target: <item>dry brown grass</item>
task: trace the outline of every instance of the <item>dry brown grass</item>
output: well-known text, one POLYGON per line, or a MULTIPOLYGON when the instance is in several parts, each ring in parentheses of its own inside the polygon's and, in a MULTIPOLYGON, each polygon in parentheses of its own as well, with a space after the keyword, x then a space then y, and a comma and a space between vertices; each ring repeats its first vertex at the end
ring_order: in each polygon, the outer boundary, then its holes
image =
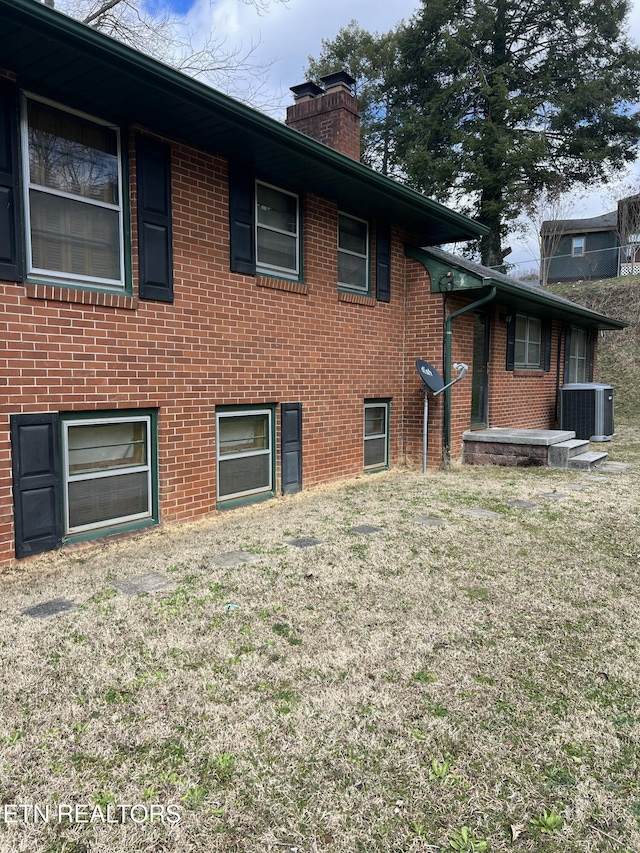
MULTIPOLYGON (((447 851, 468 826, 466 850, 537 852, 640 851, 640 655, 638 466, 601 483, 578 474, 548 470, 458 469, 427 474, 390 472, 217 516, 207 521, 34 559, 23 570, 1 576, 0 788, 4 804, 178 803, 182 815, 179 825, 0 823, 0 850, 63 853, 158 851, 404 851, 447 851), (113 581, 151 571, 168 574, 176 588, 140 597, 113 592, 113 581), (63 595, 79 603, 78 610, 41 621, 21 615, 22 608, 63 595), (227 569, 214 564, 212 557, 238 548, 259 556, 258 561, 227 569), (462 516, 459 509, 476 505, 502 513, 495 521, 462 516), (299 551, 284 543, 309 534, 324 543, 299 551), (421 526, 415 519, 425 513, 451 521, 444 527, 421 526), (551 834, 541 832, 545 810, 563 821, 551 834), (369 537, 349 532, 350 526, 367 523, 383 528, 369 537), (507 506, 514 497, 540 503, 530 513, 507 506), (554 490, 568 496, 557 500, 539 497, 554 490)), ((640 458, 639 434, 629 430, 614 456, 640 458)))

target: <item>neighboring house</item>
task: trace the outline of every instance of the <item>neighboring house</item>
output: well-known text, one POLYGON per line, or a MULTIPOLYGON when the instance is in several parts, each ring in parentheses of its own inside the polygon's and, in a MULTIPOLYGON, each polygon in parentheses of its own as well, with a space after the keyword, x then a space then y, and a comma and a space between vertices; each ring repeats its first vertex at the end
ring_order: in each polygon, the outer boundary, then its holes
POLYGON ((594 280, 609 278, 618 275, 619 252, 620 242, 618 227, 618 211, 614 211, 591 218, 560 220, 548 220, 542 223, 541 231, 542 263, 541 277, 543 284, 567 281, 594 280))
POLYGON ((548 220, 541 224, 541 279, 543 284, 567 281, 598 280, 623 275, 640 273, 640 194, 621 199, 618 203, 617 210, 591 218, 582 219, 548 220))
POLYGON ((428 246, 478 238, 483 227, 358 163, 359 117, 347 75, 329 75, 322 86, 297 85, 287 127, 33 0, 0 1, 0 291, 3 342, 0 489, 0 564, 69 543, 165 521, 194 519, 224 508, 403 463, 421 465, 423 389, 414 361, 425 358, 447 377, 453 360, 468 362, 471 375, 433 403, 429 423, 429 466, 461 456, 463 431, 472 426, 554 427, 560 383, 591 378, 596 357, 596 331, 624 325, 428 246))

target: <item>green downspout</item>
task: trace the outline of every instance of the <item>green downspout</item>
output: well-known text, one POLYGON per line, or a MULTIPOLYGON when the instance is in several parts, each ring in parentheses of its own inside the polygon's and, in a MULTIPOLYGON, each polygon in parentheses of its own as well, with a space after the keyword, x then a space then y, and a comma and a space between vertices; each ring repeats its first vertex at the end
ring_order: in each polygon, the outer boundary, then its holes
MULTIPOLYGON (((490 294, 454 312, 447 317, 445 323, 444 356, 444 381, 445 387, 451 380, 452 323, 455 318, 467 312, 478 308, 494 299, 498 289, 493 285, 490 294)), ((451 388, 447 388, 444 392, 444 410, 443 439, 444 447, 443 460, 445 465, 450 465, 451 427, 451 388)))

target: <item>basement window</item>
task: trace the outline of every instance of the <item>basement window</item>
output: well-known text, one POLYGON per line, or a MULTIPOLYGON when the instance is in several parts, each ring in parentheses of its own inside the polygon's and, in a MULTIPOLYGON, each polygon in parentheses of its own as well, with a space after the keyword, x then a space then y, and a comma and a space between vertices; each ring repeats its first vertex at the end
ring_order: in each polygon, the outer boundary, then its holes
POLYGON ((365 402, 364 411, 364 471, 380 470, 388 467, 389 429, 389 401, 371 401, 365 402))
POLYGON ((262 495, 271 495, 274 491, 274 457, 272 428, 273 418, 272 409, 233 410, 217 412, 217 496, 219 501, 226 501, 262 495))
POLYGON ((63 452, 65 533, 69 535, 144 519, 152 518, 153 506, 151 416, 139 416, 72 420, 66 418, 62 423, 62 446, 63 452))

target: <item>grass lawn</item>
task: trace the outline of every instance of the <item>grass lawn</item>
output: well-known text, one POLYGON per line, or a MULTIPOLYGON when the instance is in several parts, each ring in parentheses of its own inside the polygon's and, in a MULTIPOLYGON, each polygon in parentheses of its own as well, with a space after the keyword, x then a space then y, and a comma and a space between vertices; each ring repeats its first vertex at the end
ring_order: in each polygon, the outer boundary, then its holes
POLYGON ((388 472, 219 515, 213 519, 36 558, 0 577, 0 851, 58 853, 181 851, 282 851, 342 853, 381 851, 640 852, 640 489, 640 431, 627 428, 608 451, 635 464, 631 471, 600 480, 574 472, 463 467, 428 474, 388 472), (150 571, 167 576, 173 587, 143 595, 125 595, 112 584, 150 571), (60 596, 78 603, 77 609, 41 620, 22 615, 22 609, 60 596), (240 549, 257 559, 235 566, 220 565, 219 556, 240 549), (323 543, 299 550, 286 542, 309 535, 323 543), (495 519, 466 515, 474 506, 500 513, 495 519), (513 498, 537 503, 531 511, 510 506, 513 498), (367 535, 349 530, 360 524, 382 528, 367 535), (419 522, 424 515, 446 520, 441 527, 419 522))

